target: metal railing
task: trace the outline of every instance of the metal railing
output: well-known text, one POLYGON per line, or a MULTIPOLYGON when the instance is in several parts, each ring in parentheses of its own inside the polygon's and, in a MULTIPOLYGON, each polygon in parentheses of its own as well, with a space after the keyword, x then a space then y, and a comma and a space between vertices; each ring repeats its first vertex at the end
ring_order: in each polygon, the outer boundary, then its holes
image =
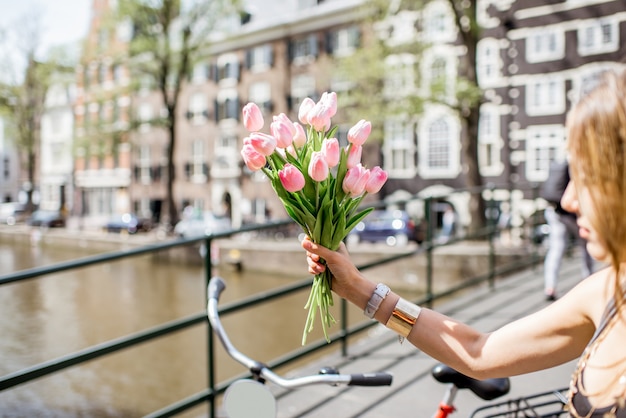
MULTIPOLYGON (((434 238, 436 225, 430 217, 433 212, 433 204, 444 196, 422 198, 427 221, 426 240, 413 250, 392 255, 374 262, 360 265, 361 271, 421 254, 426 256, 426 290, 424 296, 414 302, 424 305, 430 305, 438 299, 450 296, 459 291, 487 281, 492 288, 496 277, 535 263, 540 259, 535 250, 526 257, 505 265, 496 265, 496 254, 494 240, 499 231, 493 219, 489 219, 486 226, 472 235, 460 234, 445 243, 438 243, 434 238), (439 247, 454 244, 464 240, 486 240, 489 244, 488 267, 485 273, 464 280, 460 283, 436 294, 433 289, 433 252, 439 247)), ((207 402, 210 416, 216 416, 215 398, 224 392, 227 387, 240 376, 221 382, 216 382, 214 340, 206 315, 203 311, 191 316, 162 324, 139 332, 89 347, 85 349, 8 374, 0 377, 0 391, 4 391, 40 378, 157 338, 165 337, 181 330, 200 325, 206 325, 208 375, 208 388, 146 416, 151 417, 171 417, 207 402)), ((204 259, 205 285, 212 276, 212 241, 226 238, 245 232, 262 231, 292 224, 290 219, 261 225, 253 225, 234 230, 194 239, 177 239, 163 243, 148 245, 142 247, 87 257, 44 267, 39 267, 0 276, 0 286, 21 281, 42 278, 52 274, 100 264, 198 243, 203 244, 207 250, 204 259)), ((372 321, 363 321, 348 328, 348 309, 345 300, 340 301, 340 330, 334 334, 329 335, 330 343, 322 339, 267 363, 270 368, 285 366, 331 345, 339 344, 343 356, 348 355, 348 337, 358 334, 376 324, 372 321)), ((305 279, 294 284, 251 296, 229 304, 224 304, 220 309, 220 314, 225 316, 261 304, 270 303, 278 299, 309 288, 313 279, 305 279)), ((412 202, 415 198, 401 202, 393 202, 396 206, 412 202)), ((491 198, 487 202, 488 206, 494 202, 491 198)))

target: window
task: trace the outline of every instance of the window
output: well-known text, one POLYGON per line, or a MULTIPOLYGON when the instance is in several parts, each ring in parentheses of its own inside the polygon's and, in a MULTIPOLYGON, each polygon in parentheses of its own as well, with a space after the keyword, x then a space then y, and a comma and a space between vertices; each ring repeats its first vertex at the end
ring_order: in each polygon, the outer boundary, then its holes
POLYGON ((547 75, 543 75, 530 81, 526 88, 526 111, 528 115, 533 116, 544 115, 561 114, 565 112, 565 81, 559 77, 547 75))
POLYGON ((572 80, 572 90, 573 94, 571 99, 573 103, 577 102, 581 98, 591 91, 599 82, 604 72, 611 68, 603 65, 598 66, 594 65, 587 68, 583 68, 572 80))
POLYGON ((274 58, 273 53, 273 48, 271 44, 265 44, 249 49, 246 53, 246 68, 254 72, 259 72, 264 71, 272 67, 274 58))
POLYGON ((211 176, 214 178, 233 178, 238 176, 240 172, 238 166, 238 162, 241 158, 239 153, 238 144, 238 136, 234 133, 226 133, 222 132, 215 142, 215 157, 211 169, 211 176))
POLYGON ((449 7, 448 2, 437 0, 428 3, 424 9, 423 20, 424 34, 427 41, 434 43, 445 43, 454 41, 456 37, 455 25, 453 19, 453 14, 449 7))
POLYGON ((139 106, 138 113, 138 118, 140 123, 139 128, 139 132, 146 132, 150 130, 150 124, 153 117, 153 111, 152 106, 148 103, 143 103, 139 106))
POLYGON ((398 55, 391 55, 386 58, 385 62, 387 70, 385 78, 385 94, 391 96, 408 95, 415 91, 415 57, 410 54, 400 54, 398 55))
POLYGON ((498 40, 491 38, 480 40, 477 46, 477 74, 479 85, 482 87, 492 86, 499 79, 502 65, 500 55, 500 50, 498 40))
POLYGON ((255 103, 259 106, 263 113, 266 118, 271 116, 273 109, 273 105, 271 99, 271 85, 267 82, 258 82, 250 85, 249 92, 249 101, 255 103))
POLYGON ((480 170, 482 175, 496 175, 500 173, 503 168, 500 155, 502 144, 500 133, 500 116, 497 105, 484 104, 480 110, 480 115, 478 135, 478 158, 480 170))
POLYGON ((139 167, 139 179, 142 184, 150 184, 151 182, 150 161, 151 163, 150 154, 150 146, 147 144, 143 144, 140 146, 139 167))
POLYGON ((526 133, 527 140, 526 177, 529 181, 545 181, 548 175, 550 162, 556 159, 565 159, 565 128, 561 125, 544 125, 542 126, 528 126, 526 133))
POLYGON ((223 81, 233 82, 235 85, 239 78, 239 63, 236 55, 232 54, 227 54, 219 57, 217 65, 217 81, 223 84, 223 81))
POLYGON ((581 23, 578 30, 578 51, 580 55, 584 56, 617 51, 619 47, 619 30, 618 21, 614 18, 598 19, 588 20, 581 23))
POLYGON ((415 176, 416 164, 416 144, 414 130, 414 125, 401 118, 396 118, 385 121, 385 134, 383 150, 385 164, 385 168, 391 177, 398 178, 409 178, 415 176))
POLYGON ((318 54, 318 42, 317 37, 314 33, 306 37, 295 39, 290 42, 290 57, 293 64, 298 65, 305 64, 314 61, 318 54))
POLYGON ((448 124, 444 119, 440 119, 433 122, 430 126, 428 131, 429 135, 428 140, 428 164, 429 168, 439 169, 440 168, 448 168, 450 161, 450 136, 448 124))
POLYGON ((452 100, 454 92, 455 69, 454 64, 455 59, 450 50, 445 50, 441 48, 437 48, 436 50, 426 53, 423 61, 422 74, 424 95, 430 95, 434 97, 438 100, 452 100))
POLYGON ((202 183, 206 182, 208 173, 207 166, 205 163, 204 147, 204 140, 200 139, 197 139, 192 142, 192 158, 190 174, 190 178, 191 182, 198 183, 202 183))
POLYGON ((343 57, 352 54, 360 45, 360 39, 361 35, 359 27, 355 26, 351 26, 351 27, 339 29, 329 32, 327 38, 327 47, 328 53, 337 57, 343 57))
POLYGON ((239 120, 240 112, 239 104, 239 100, 237 96, 237 91, 233 89, 220 91, 216 100, 216 105, 215 110, 216 122, 225 119, 230 119, 239 120))
POLYGON ((196 92, 190 96, 189 109, 186 115, 191 124, 197 125, 205 122, 208 115, 208 101, 205 95, 200 92, 196 92))
POLYGON ((460 170, 460 125, 457 119, 447 107, 433 105, 433 109, 425 115, 424 120, 420 123, 418 140, 419 162, 418 170, 422 178, 453 178, 457 176, 460 170))
POLYGON ((312 75, 303 74, 292 77, 291 90, 291 109, 299 109, 300 103, 307 97, 309 97, 316 101, 315 84, 315 80, 312 75))
POLYGON ((210 65, 204 62, 201 62, 194 65, 192 72, 191 79, 192 84, 201 84, 210 78, 210 65))
POLYGON ((531 33, 526 40, 526 58, 528 62, 533 63, 557 60, 565 57, 565 37, 562 31, 555 28, 547 28, 539 29, 539 28, 531 33))
POLYGON ((100 63, 98 67, 98 82, 99 84, 103 84, 106 82, 108 69, 105 63, 100 63))

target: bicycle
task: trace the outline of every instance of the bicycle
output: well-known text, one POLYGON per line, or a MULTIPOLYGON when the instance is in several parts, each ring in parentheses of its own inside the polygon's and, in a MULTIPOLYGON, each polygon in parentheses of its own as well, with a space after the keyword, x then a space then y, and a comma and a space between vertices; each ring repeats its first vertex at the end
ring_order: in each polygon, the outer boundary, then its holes
MULTIPOLYGON (((229 418, 275 418, 277 413, 276 399, 266 383, 270 382, 282 388, 293 389, 316 384, 364 386, 390 386, 394 377, 388 373, 340 374, 338 370, 328 367, 322 368, 318 374, 287 379, 275 373, 264 363, 251 359, 236 349, 232 344, 220 321, 218 307, 219 297, 227 286, 221 277, 212 277, 207 288, 208 298, 207 315, 214 332, 229 355, 248 369, 251 377, 238 379, 227 388, 224 395, 223 408, 229 418)), ((489 404, 474 410, 470 418, 528 418, 557 418, 564 414, 563 406, 567 401, 565 395, 567 389, 557 390, 489 404)), ((508 394, 510 389, 510 380, 506 378, 479 380, 468 377, 444 364, 437 364, 431 371, 431 375, 439 382, 447 385, 446 391, 432 418, 448 418, 456 409, 454 402, 458 390, 467 389, 483 400, 490 401, 508 394)))
POLYGON ((208 318, 213 330, 229 355, 249 370, 251 377, 239 379, 229 386, 225 391, 223 403, 224 410, 229 418, 275 418, 277 414, 275 397, 266 384, 267 381, 286 389, 294 389, 306 386, 318 384, 357 386, 390 386, 393 378, 391 374, 383 372, 351 374, 340 374, 338 370, 328 367, 322 368, 318 374, 293 378, 285 378, 275 373, 266 365, 250 358, 237 350, 232 344, 219 319, 218 305, 219 297, 227 285, 221 277, 213 277, 209 282, 207 293, 208 298, 207 311, 208 318))
MULTIPOLYGON (((515 398, 496 403, 492 403, 475 409, 469 418, 557 418, 568 413, 563 407, 567 402, 566 394, 568 387, 555 390, 542 392, 528 396, 515 398)), ((499 398, 507 394, 510 389, 510 380, 506 378, 501 378, 478 380, 471 378, 441 363, 431 369, 432 376, 439 382, 447 384, 447 389, 436 413, 433 418, 446 418, 455 411, 454 400, 459 389, 468 389, 483 400, 488 401, 499 398)))

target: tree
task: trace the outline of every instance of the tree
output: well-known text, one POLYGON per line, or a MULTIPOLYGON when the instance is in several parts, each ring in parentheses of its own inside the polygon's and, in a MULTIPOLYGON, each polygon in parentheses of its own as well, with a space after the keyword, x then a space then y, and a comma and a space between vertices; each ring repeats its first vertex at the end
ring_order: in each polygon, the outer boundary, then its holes
POLYGON ((175 166, 174 161, 177 138, 177 113, 179 98, 184 81, 193 65, 207 45, 211 33, 218 29, 220 24, 229 21, 226 17, 236 16, 237 2, 226 0, 198 1, 164 0, 124 0, 119 3, 120 19, 131 19, 134 32, 128 48, 130 73, 138 79, 150 79, 159 91, 166 113, 152 123, 162 126, 167 132, 168 138, 166 180, 166 199, 164 211, 168 216, 169 226, 174 225, 179 217, 174 195, 175 166))
POLYGON ((4 58, 7 68, 5 73, 10 75, 0 81, 0 111, 6 114, 10 133, 9 137, 13 137, 21 159, 26 169, 26 180, 28 184, 25 188, 27 196, 27 210, 32 211, 34 205, 33 198, 33 192, 36 188, 36 166, 39 153, 41 137, 40 127, 42 116, 45 110, 45 99, 55 73, 73 71, 72 67, 68 65, 66 52, 61 48, 54 48, 45 59, 39 58, 40 43, 39 20, 37 15, 23 17, 18 23, 15 30, 4 29, 2 40, 6 45, 17 46, 14 50, 7 47, 4 51, 13 50, 4 58))
MULTIPOLYGON (((417 118, 430 103, 443 104, 456 112, 463 126, 462 143, 462 160, 465 165, 464 176, 466 187, 478 191, 483 185, 483 179, 480 173, 478 159, 478 132, 479 112, 482 101, 482 91, 478 86, 476 70, 476 48, 480 35, 480 29, 476 21, 476 1, 446 0, 454 14, 453 18, 459 34, 457 41, 466 49, 466 53, 458 57, 456 80, 452 84, 444 77, 431 80, 427 89, 418 90, 417 86, 423 83, 419 66, 423 54, 429 47, 428 43, 417 41, 406 43, 393 42, 393 19, 404 19, 401 14, 419 13, 430 1, 417 2, 405 1, 370 0, 366 2, 368 20, 366 26, 373 30, 364 41, 365 47, 340 62, 340 74, 351 81, 352 87, 344 106, 348 106, 351 118, 359 116, 369 118, 374 126, 383 127, 386 119, 392 116, 409 113, 417 118), (384 94, 390 70, 387 58, 391 55, 415 56, 413 68, 413 87, 404 85, 401 94, 384 94), (450 91, 451 84, 455 90, 450 91)), ((477 230, 485 226, 485 203, 480 193, 471 193, 469 209, 472 221, 470 229, 477 230)), ((382 142, 384 136, 380 129, 371 135, 382 142)), ((422 29, 425 23, 421 22, 422 29)))

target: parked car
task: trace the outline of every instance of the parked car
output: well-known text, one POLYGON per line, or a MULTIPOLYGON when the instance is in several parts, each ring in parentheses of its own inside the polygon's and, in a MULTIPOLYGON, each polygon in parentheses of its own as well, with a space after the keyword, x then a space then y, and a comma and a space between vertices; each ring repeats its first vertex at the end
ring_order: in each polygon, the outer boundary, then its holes
POLYGON ((27 224, 31 226, 50 227, 65 227, 66 223, 66 219, 60 211, 56 210, 37 210, 33 212, 30 218, 27 219, 27 224))
POLYGON ((230 218, 223 216, 217 216, 211 212, 206 211, 180 221, 175 226, 174 231, 177 236, 185 238, 190 238, 201 237, 213 233, 219 233, 231 229, 230 218))
POLYGON ((108 232, 118 233, 125 232, 130 234, 134 234, 138 232, 149 232, 152 228, 152 223, 150 219, 140 218, 136 215, 131 213, 123 213, 125 214, 115 215, 106 223, 104 228, 108 232))
POLYGON ((17 223, 25 221, 27 218, 27 214, 24 205, 16 202, 9 202, 0 204, 0 224, 14 225, 17 223))
POLYGON ((417 241, 416 227, 414 222, 406 211, 398 210, 377 210, 367 215, 365 219, 356 225, 347 238, 348 243, 367 242, 384 242, 390 245, 405 245, 410 241, 417 241))

